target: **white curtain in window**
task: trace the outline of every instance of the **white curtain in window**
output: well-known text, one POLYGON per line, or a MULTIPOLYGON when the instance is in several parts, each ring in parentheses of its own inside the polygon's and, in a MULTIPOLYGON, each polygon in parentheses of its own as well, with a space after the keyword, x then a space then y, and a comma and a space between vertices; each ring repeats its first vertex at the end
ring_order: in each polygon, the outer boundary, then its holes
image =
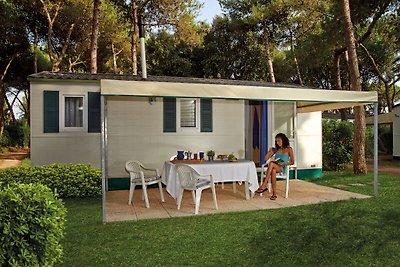
POLYGON ((181 123, 181 127, 196 127, 196 100, 192 99, 181 99, 180 102, 180 112, 181 120, 180 118, 181 123))
POLYGON ((295 138, 293 137, 294 115, 294 104, 290 102, 274 102, 274 136, 278 133, 282 133, 286 134, 288 138, 295 138))
POLYGON ((65 127, 83 127, 83 97, 65 97, 65 127))

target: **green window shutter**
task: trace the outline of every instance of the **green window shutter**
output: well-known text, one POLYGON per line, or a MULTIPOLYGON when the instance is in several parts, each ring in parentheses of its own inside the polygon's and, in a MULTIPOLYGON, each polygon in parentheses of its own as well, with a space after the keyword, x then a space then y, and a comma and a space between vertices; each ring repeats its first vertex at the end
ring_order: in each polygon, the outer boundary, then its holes
POLYGON ((44 91, 44 133, 55 133, 59 132, 59 92, 57 91, 44 91))
POLYGON ((201 99, 200 102, 200 119, 201 121, 200 126, 201 132, 212 132, 213 130, 213 124, 212 103, 212 99, 201 99))
POLYGON ((176 99, 174 98, 163 98, 163 132, 176 132, 176 99))
POLYGON ((100 93, 96 92, 88 92, 88 132, 93 133, 97 133, 101 132, 101 120, 100 93))

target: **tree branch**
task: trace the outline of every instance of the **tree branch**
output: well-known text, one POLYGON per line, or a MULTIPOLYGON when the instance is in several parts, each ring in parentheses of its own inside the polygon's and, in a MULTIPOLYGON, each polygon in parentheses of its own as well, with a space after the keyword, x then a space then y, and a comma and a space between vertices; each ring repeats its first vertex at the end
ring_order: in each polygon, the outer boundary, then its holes
POLYGON ((16 54, 14 53, 9 61, 6 66, 1 76, 0 82, 1 80, 1 83, 4 79, 8 71, 9 67, 10 67, 12 62, 15 58, 16 54))
MULTIPOLYGON (((360 39, 356 41, 356 42, 360 44, 364 42, 371 34, 378 21, 384 13, 389 5, 391 1, 387 1, 384 5, 374 16, 372 21, 367 30, 360 39)), ((342 53, 348 50, 346 46, 338 49, 335 49, 335 52, 342 53)))
POLYGON ((383 82, 387 84, 388 82, 386 78, 384 78, 377 65, 374 59, 365 46, 361 43, 358 44, 364 49, 362 50, 364 50, 371 61, 374 68, 378 76, 383 82))

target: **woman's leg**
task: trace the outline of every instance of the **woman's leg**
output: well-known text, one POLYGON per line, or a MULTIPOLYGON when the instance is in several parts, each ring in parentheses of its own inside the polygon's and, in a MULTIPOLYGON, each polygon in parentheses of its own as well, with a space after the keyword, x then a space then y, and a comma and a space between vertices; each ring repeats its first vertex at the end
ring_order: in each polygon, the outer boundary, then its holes
MULTIPOLYGON (((278 165, 274 163, 270 163, 268 166, 267 173, 266 171, 265 179, 263 181, 262 185, 260 186, 258 191, 261 190, 265 189, 267 186, 268 180, 271 175, 274 169, 276 174, 277 170, 279 172, 281 171, 281 167, 278 165)), ((275 176, 276 178, 276 175, 275 176)))
POLYGON ((271 199, 274 198, 276 198, 276 169, 273 169, 271 175, 272 191, 272 195, 271 199))

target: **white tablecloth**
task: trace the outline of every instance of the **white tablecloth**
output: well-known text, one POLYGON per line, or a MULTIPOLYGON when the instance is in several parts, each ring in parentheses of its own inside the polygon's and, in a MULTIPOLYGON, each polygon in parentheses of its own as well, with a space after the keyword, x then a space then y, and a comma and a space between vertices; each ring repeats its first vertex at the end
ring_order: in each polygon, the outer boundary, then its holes
MULTIPOLYGON (((232 181, 245 182, 247 181, 249 185, 249 190, 254 193, 259 187, 256 169, 254 162, 250 161, 224 162, 216 161, 214 162, 206 162, 199 164, 188 164, 201 174, 205 175, 210 174, 213 176, 214 182, 225 182, 232 181)), ((176 167, 173 163, 169 162, 165 162, 163 173, 163 180, 166 185, 166 189, 169 194, 175 199, 178 197, 180 185, 176 172, 176 167)))

